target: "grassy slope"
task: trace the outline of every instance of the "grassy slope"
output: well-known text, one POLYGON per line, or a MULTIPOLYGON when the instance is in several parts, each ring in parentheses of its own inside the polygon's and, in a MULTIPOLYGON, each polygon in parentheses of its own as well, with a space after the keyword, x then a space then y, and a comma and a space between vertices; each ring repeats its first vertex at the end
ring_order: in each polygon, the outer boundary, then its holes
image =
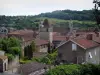
MULTIPOLYGON (((82 29, 86 28, 85 29, 89 27, 95 27, 96 26, 96 22, 90 21, 84 21, 72 20, 74 27, 84 28, 82 29)), ((50 24, 53 24, 54 26, 61 27, 68 27, 69 25, 70 20, 65 20, 52 18, 46 18, 49 20, 50 24)), ((37 18, 40 20, 44 20, 46 17, 39 17, 41 18, 37 18)))

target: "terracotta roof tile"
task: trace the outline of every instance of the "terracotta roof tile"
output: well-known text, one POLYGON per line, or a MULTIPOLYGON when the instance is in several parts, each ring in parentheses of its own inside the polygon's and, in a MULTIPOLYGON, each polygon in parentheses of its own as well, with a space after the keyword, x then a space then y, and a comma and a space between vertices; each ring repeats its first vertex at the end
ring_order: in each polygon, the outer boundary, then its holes
POLYGON ((16 31, 8 33, 8 35, 22 35, 29 34, 35 32, 32 30, 16 30, 16 31))
POLYGON ((86 40, 88 39, 79 38, 81 39, 71 39, 72 41, 84 48, 85 48, 85 49, 94 47, 99 46, 99 44, 91 40, 86 40))
POLYGON ((69 39, 68 37, 64 36, 53 36, 53 41, 65 41, 69 39))
POLYGON ((41 46, 39 45, 48 44, 48 41, 46 40, 39 39, 35 39, 35 41, 36 45, 41 46))

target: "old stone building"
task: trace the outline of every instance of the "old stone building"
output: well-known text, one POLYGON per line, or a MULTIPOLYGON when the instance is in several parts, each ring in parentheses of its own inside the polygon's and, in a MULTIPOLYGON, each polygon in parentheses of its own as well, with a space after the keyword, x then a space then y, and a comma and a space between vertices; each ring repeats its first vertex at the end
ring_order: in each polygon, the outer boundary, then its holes
POLYGON ((78 64, 83 63, 88 63, 99 64, 100 62, 100 44, 97 43, 99 42, 96 42, 93 40, 91 35, 89 33, 86 38, 82 37, 74 38, 70 39, 67 41, 63 43, 58 46, 58 60, 61 61, 65 61, 67 63, 74 63, 78 64))

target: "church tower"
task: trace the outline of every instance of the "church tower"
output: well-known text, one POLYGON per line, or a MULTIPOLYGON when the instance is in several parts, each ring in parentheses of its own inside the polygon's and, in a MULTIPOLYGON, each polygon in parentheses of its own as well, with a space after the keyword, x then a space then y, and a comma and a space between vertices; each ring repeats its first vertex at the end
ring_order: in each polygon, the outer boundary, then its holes
POLYGON ((39 28, 39 35, 40 39, 47 40, 51 43, 52 43, 53 37, 53 32, 52 34, 53 30, 52 24, 51 26, 48 20, 49 19, 45 19, 44 21, 40 23, 39 28))

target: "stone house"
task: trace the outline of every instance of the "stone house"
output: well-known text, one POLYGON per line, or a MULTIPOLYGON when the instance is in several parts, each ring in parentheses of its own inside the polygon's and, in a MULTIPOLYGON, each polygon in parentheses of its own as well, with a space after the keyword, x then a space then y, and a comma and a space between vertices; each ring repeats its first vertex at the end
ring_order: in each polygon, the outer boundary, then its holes
POLYGON ((29 30, 25 29, 27 30, 18 30, 8 33, 8 37, 15 37, 19 39, 20 41, 21 39, 22 48, 23 48, 31 43, 31 42, 34 38, 36 34, 35 33, 33 30, 29 30))
POLYGON ((30 30, 24 29, 26 30, 18 30, 8 33, 8 37, 14 37, 18 38, 21 42, 22 50, 23 48, 22 53, 24 57, 24 48, 29 45, 31 45, 29 44, 33 41, 31 40, 34 40, 36 35, 38 35, 34 32, 36 31, 30 30))
POLYGON ((81 64, 82 63, 88 63, 99 64, 100 62, 100 44, 99 44, 96 42, 90 39, 90 37, 86 38, 88 39, 84 38, 76 38, 70 39, 67 41, 61 44, 57 47, 58 49, 58 55, 57 60, 62 61, 69 63, 81 64))
POLYGON ((41 52, 48 52, 48 43, 50 43, 46 40, 39 39, 35 39, 35 43, 38 50, 36 51, 41 52))

